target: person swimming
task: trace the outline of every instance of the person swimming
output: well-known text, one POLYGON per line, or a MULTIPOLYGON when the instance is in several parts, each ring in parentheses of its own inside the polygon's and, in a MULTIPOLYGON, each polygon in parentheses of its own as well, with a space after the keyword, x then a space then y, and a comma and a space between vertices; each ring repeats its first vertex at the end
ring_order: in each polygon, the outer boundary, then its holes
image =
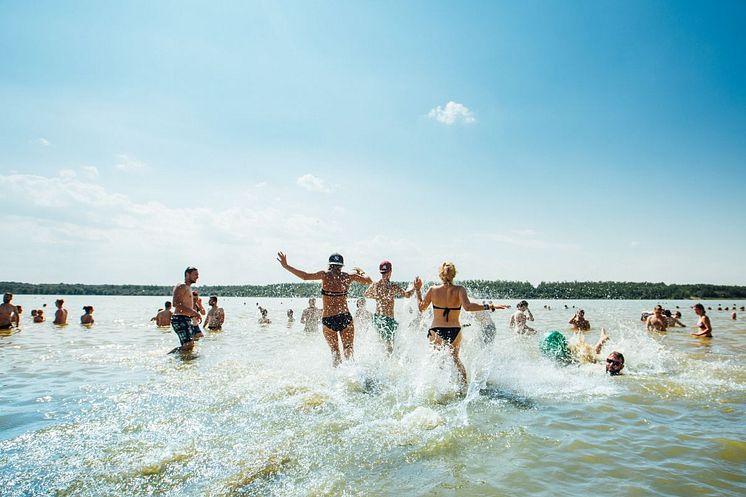
POLYGON ((462 309, 471 312, 510 308, 503 304, 479 304, 470 302, 465 287, 453 283, 457 272, 455 265, 451 262, 443 262, 439 269, 439 278, 443 284, 429 287, 423 299, 421 292, 423 281, 417 276, 414 285, 420 313, 432 305, 433 311, 433 319, 427 335, 431 343, 436 347, 446 347, 450 352, 459 375, 459 379, 462 387, 466 387, 467 379, 466 370, 459 357, 460 346, 463 337, 459 318, 462 309))
POLYGON ((93 312, 94 310, 93 306, 83 306, 84 314, 80 318, 81 324, 90 326, 94 324, 93 312))
POLYGON ((277 259, 282 267, 304 281, 321 280, 322 284, 323 311, 322 316, 323 333, 332 353, 333 367, 339 366, 341 362, 339 343, 340 339, 342 343, 342 349, 345 359, 352 359, 354 343, 354 323, 347 304, 348 287, 354 282, 370 285, 374 282, 361 268, 354 268, 354 273, 346 273, 341 270, 344 265, 344 257, 336 252, 328 258, 328 270, 309 273, 293 267, 288 264, 286 255, 282 252, 278 252, 277 259))
POLYGON ((587 331, 591 329, 589 321, 585 319, 585 314, 583 309, 577 311, 575 315, 568 322, 571 326, 573 330, 582 331, 587 331))

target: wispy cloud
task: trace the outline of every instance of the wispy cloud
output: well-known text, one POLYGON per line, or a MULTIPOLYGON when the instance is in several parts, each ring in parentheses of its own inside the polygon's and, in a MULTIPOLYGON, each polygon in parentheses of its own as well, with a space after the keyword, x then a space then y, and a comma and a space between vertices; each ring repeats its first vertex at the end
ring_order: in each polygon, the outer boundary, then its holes
POLYGON ((99 176, 99 172, 97 167, 93 166, 81 166, 81 168, 85 173, 87 177, 91 178, 95 178, 99 176))
POLYGON ((32 139, 32 143, 45 147, 47 147, 51 146, 51 143, 46 139, 42 137, 40 137, 33 140, 32 139))
POLYGON ((444 107, 438 106, 434 108, 428 113, 428 117, 446 125, 452 125, 458 122, 469 124, 476 122, 476 119, 472 111, 463 104, 450 101, 444 107))
POLYGON ((148 166, 147 164, 137 159, 124 154, 116 155, 117 162, 114 167, 118 170, 125 172, 136 172, 141 170, 148 166))
POLYGON ((70 169, 64 169, 59 172, 59 176, 64 179, 71 179, 76 178, 77 174, 74 170, 70 169))
POLYGON ((305 174, 297 179, 297 184, 301 187, 311 192, 328 193, 330 190, 325 184, 323 179, 317 177, 311 174, 305 174))

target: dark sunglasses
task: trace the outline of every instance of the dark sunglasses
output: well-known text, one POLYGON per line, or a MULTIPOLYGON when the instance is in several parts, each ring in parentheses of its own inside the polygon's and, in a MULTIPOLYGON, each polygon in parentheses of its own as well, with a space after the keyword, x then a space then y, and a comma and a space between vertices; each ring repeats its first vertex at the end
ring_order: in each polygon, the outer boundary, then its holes
POLYGON ((622 362, 617 360, 610 359, 606 359, 606 362, 609 364, 617 365, 617 366, 622 364, 622 362))

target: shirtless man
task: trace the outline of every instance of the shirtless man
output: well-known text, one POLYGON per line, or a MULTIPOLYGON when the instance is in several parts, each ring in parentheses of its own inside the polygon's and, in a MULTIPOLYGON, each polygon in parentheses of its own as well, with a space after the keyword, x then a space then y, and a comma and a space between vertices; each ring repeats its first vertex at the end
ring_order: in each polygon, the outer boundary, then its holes
POLYGON ((379 271, 381 274, 381 279, 368 287, 364 294, 365 296, 376 300, 376 311, 373 317, 373 323, 385 343, 387 351, 390 355, 393 351, 393 345, 395 336, 398 328, 398 324, 394 317, 394 299, 397 297, 403 297, 410 298, 414 293, 414 284, 409 289, 404 290, 390 281, 392 273, 392 263, 389 261, 382 261, 379 265, 379 271))
POLYGON ((55 302, 57 309, 53 323, 53 324, 58 325, 67 325, 68 311, 63 308, 64 303, 64 299, 57 299, 55 302))
POLYGON ((223 308, 217 306, 218 299, 217 296, 210 296, 208 303, 210 309, 207 313, 205 323, 206 329, 213 331, 217 331, 221 330, 225 319, 223 308))
MULTIPOLYGON (((202 316, 206 316, 206 311, 202 303, 202 300, 197 290, 193 290, 192 293, 194 305, 194 310, 198 312, 202 316)), ((193 333, 193 337, 196 339, 202 338, 204 335, 201 330, 199 326, 199 320, 192 319, 193 333)))
POLYGON ((311 297, 308 302, 310 306, 304 310, 301 315, 300 322, 305 325, 304 330, 307 333, 314 333, 319 332, 319 328, 322 316, 322 309, 315 307, 316 299, 311 297))
POLYGON ((591 327, 589 322, 585 318, 584 311, 582 309, 577 311, 575 315, 569 322, 573 330, 584 331, 588 331, 591 327))
POLYGON ((653 314, 647 318, 646 322, 646 326, 649 331, 656 331, 665 332, 667 328, 667 322, 665 317, 663 313, 663 309, 661 305, 656 305, 653 311, 653 314))
POLYGON ((527 320, 530 321, 534 321, 534 317, 528 307, 528 302, 524 300, 518 303, 516 312, 511 317, 509 326, 519 334, 535 334, 536 330, 526 325, 527 320))
POLYGON ((173 304, 169 301, 165 301, 165 309, 159 311, 155 317, 151 318, 151 321, 155 321, 156 325, 159 327, 167 327, 171 325, 171 319, 173 314, 171 310, 173 304))
POLYGON ((35 315, 33 315, 33 322, 36 323, 41 323, 45 322, 46 319, 44 315, 44 310, 42 309, 37 309, 35 315))
POLYGON ((191 351, 194 346, 194 327, 192 323, 193 318, 198 324, 201 320, 201 314, 194 309, 194 302, 191 288, 191 284, 196 283, 199 277, 199 273, 197 268, 189 267, 185 270, 184 277, 184 282, 175 286, 172 299, 174 310, 175 311, 171 319, 171 324, 180 341, 180 346, 175 348, 169 353, 173 353, 177 351, 186 352, 191 351))
POLYGON ((356 305, 357 309, 354 318, 354 320, 357 326, 361 329, 365 329, 367 330, 373 319, 373 314, 367 310, 366 305, 366 297, 361 297, 357 299, 356 305))
POLYGON ((3 302, 0 306, 0 329, 3 330, 10 329, 14 326, 18 327, 20 318, 16 308, 12 303, 13 293, 5 293, 3 297, 3 302))

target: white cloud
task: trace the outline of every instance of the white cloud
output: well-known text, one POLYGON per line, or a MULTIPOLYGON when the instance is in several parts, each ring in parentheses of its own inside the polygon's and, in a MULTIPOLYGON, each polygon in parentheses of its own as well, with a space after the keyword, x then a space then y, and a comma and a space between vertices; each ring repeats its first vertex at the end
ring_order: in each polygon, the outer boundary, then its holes
POLYGON ((32 143, 45 147, 47 147, 51 145, 51 143, 46 139, 42 137, 41 137, 34 140, 32 140, 32 143))
POLYGON ((99 172, 97 167, 93 166, 81 166, 80 170, 81 169, 85 172, 86 176, 90 178, 94 178, 99 176, 99 172))
POLYGON ((64 179, 71 179, 76 178, 77 174, 74 170, 68 169, 64 169, 59 172, 59 176, 64 179))
POLYGON ((148 166, 147 164, 141 161, 123 154, 121 154, 116 156, 118 162, 114 167, 119 170, 125 172, 136 172, 141 170, 148 166))
POLYGON ((444 107, 438 106, 430 111, 427 116, 447 125, 452 125, 458 122, 469 124, 476 122, 476 118, 471 110, 462 104, 450 101, 444 107))
POLYGON ((254 185, 255 188, 262 189, 267 187, 268 185, 268 183, 266 182, 259 182, 254 185))
POLYGON ((301 187, 309 191, 313 192, 328 193, 330 190, 325 184, 323 179, 316 177, 311 174, 305 174, 297 179, 297 184, 301 187))

